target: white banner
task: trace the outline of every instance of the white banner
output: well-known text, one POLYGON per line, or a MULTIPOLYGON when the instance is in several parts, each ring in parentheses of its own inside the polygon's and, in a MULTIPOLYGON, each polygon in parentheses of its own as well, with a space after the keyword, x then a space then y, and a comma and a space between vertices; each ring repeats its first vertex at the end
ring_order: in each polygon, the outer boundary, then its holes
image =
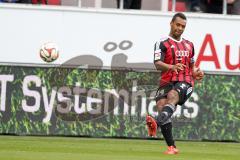
MULTIPOLYGON (((42 44, 46 42, 53 42, 57 43, 60 49, 60 55, 58 59, 52 63, 56 64, 71 63, 80 63, 105 66, 138 67, 144 68, 153 67, 153 51, 154 43, 162 37, 168 35, 170 29, 169 24, 172 17, 172 13, 165 13, 145 11, 98 10, 63 7, 12 5, 0 5, 0 20, 1 24, 0 31, 0 42, 1 46, 0 61, 3 62, 28 63, 45 64, 39 56, 39 49, 42 44)), ((240 17, 216 15, 209 17, 213 15, 197 14, 186 14, 188 18, 187 27, 183 36, 194 43, 195 47, 195 58, 196 62, 203 70, 208 71, 240 72, 240 17)))

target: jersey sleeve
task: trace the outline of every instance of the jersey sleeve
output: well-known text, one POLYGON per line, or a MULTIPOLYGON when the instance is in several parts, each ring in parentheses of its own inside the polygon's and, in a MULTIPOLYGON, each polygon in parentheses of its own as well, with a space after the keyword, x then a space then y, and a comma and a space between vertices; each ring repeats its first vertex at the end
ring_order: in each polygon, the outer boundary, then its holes
POLYGON ((195 53, 194 46, 192 42, 192 53, 190 59, 191 57, 190 62, 192 65, 195 61, 194 57, 195 53))
POLYGON ((160 42, 156 42, 154 46, 154 63, 158 61, 164 61, 165 57, 166 51, 167 50, 162 41, 158 41, 160 42))

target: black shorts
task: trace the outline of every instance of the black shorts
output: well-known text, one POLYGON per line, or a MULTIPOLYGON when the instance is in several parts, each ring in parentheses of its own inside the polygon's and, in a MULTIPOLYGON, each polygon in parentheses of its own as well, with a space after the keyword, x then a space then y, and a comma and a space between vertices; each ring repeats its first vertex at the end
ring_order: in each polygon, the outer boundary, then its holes
POLYGON ((169 91, 173 89, 177 91, 179 95, 179 100, 178 104, 180 105, 184 104, 191 95, 193 91, 193 88, 189 83, 185 82, 170 82, 170 83, 161 87, 159 87, 156 93, 156 94, 155 98, 156 102, 160 100, 160 99, 167 98, 167 93, 168 95, 169 91))

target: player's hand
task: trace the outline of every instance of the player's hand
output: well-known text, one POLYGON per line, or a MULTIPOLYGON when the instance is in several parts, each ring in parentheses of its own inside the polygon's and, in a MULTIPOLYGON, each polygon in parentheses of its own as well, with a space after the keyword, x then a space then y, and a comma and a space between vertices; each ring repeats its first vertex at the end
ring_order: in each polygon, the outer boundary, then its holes
POLYGON ((181 63, 178 63, 174 65, 171 65, 171 70, 175 72, 177 75, 179 71, 184 70, 184 68, 187 66, 181 63))
POLYGON ((204 72, 199 69, 201 68, 195 68, 193 71, 193 77, 196 81, 197 80, 201 81, 202 80, 204 76, 204 72))

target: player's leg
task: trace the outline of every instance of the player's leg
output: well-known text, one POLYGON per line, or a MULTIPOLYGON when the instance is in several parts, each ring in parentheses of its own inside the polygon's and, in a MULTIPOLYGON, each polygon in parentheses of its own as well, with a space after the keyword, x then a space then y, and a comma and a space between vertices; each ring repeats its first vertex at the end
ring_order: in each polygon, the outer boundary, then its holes
MULTIPOLYGON (((155 118, 150 115, 147 115, 146 118, 146 122, 148 130, 148 135, 151 137, 156 137, 157 129, 159 127, 155 118)), ((162 108, 165 104, 167 99, 166 98, 162 98, 158 100, 157 103, 157 110, 160 111, 162 110, 162 108)))
POLYGON ((180 105, 184 104, 191 95, 193 91, 193 87, 188 83, 184 82, 179 82, 175 84, 174 88, 179 94, 179 100, 178 104, 180 105))
POLYGON ((175 142, 173 138, 172 131, 172 122, 171 117, 174 111, 175 111, 175 107, 178 102, 179 98, 179 97, 178 93, 174 90, 172 90, 168 93, 167 98, 165 102, 165 105, 163 105, 162 109, 157 119, 158 126, 160 126, 162 134, 168 146, 168 150, 164 153, 169 154, 177 154, 178 152, 177 148, 176 150, 175 142))
MULTIPOLYGON (((156 106, 158 111, 161 111, 163 106, 165 105, 167 99, 167 95, 168 91, 170 91, 173 87, 173 85, 169 83, 169 84, 158 88, 157 93, 156 91, 155 99, 157 104, 156 106)), ((152 137, 155 137, 156 135, 157 130, 158 126, 155 118, 150 115, 147 115, 146 118, 146 122, 148 130, 148 135, 152 137)))
POLYGON ((157 120, 160 125, 164 125, 164 124, 168 123, 168 122, 172 115, 175 110, 177 104, 181 105, 185 103, 186 100, 190 97, 193 90, 192 86, 189 84, 185 82, 178 82, 174 84, 174 89, 168 92, 167 97, 166 105, 164 107, 163 105, 162 111, 159 115, 157 119, 157 120))
MULTIPOLYGON (((157 127, 160 127, 161 129, 162 134, 168 146, 169 146, 167 151, 164 153, 169 154, 174 154, 178 153, 178 150, 176 148, 172 133, 172 122, 170 118, 163 124, 161 123, 157 120, 159 116, 155 119, 152 117, 148 115, 146 119, 149 133, 150 136, 155 135, 156 135, 157 127)), ((176 98, 173 98, 173 96, 177 96, 174 94, 177 94, 175 90, 169 90, 171 91, 167 93, 163 95, 163 94, 159 96, 159 94, 156 98, 157 102, 157 109, 160 116, 166 109, 166 104, 170 102, 177 103, 176 98), (171 100, 172 99, 174 100, 171 100)))
MULTIPOLYGON (((176 148, 175 143, 173 139, 172 130, 172 123, 170 118, 168 122, 169 123, 167 123, 163 125, 159 124, 158 125, 161 129, 162 134, 167 144, 171 150, 171 151, 173 150, 173 152, 170 152, 174 154, 178 152, 175 148, 176 148), (171 146, 173 146, 173 149, 172 148, 171 146)), ((166 98, 164 99, 162 99, 157 102, 157 107, 160 115, 162 113, 163 109, 167 103, 168 101, 168 99, 166 98)), ((168 153, 170 153, 169 151, 168 153)))
POLYGON ((174 140, 172 134, 172 126, 171 117, 173 113, 175 110, 176 105, 179 104, 181 105, 185 103, 186 101, 190 96, 192 92, 192 88, 190 84, 183 82, 179 82, 174 85, 174 89, 169 92, 167 96, 167 99, 166 104, 163 108, 157 120, 161 128, 162 133, 165 139, 168 146, 169 146, 167 151, 164 153, 169 154, 177 154, 178 152, 178 150, 176 148, 174 140))
POLYGON ((170 90, 167 95, 167 99, 165 103, 166 104, 161 107, 161 111, 158 117, 157 118, 157 122, 159 126, 162 125, 163 125, 169 122, 172 115, 175 110, 176 106, 176 104, 177 104, 179 100, 179 96, 178 92, 174 89, 172 90, 170 90))
POLYGON ((159 112, 161 112, 163 108, 167 101, 167 98, 163 98, 158 100, 156 105, 158 113, 159 112))

